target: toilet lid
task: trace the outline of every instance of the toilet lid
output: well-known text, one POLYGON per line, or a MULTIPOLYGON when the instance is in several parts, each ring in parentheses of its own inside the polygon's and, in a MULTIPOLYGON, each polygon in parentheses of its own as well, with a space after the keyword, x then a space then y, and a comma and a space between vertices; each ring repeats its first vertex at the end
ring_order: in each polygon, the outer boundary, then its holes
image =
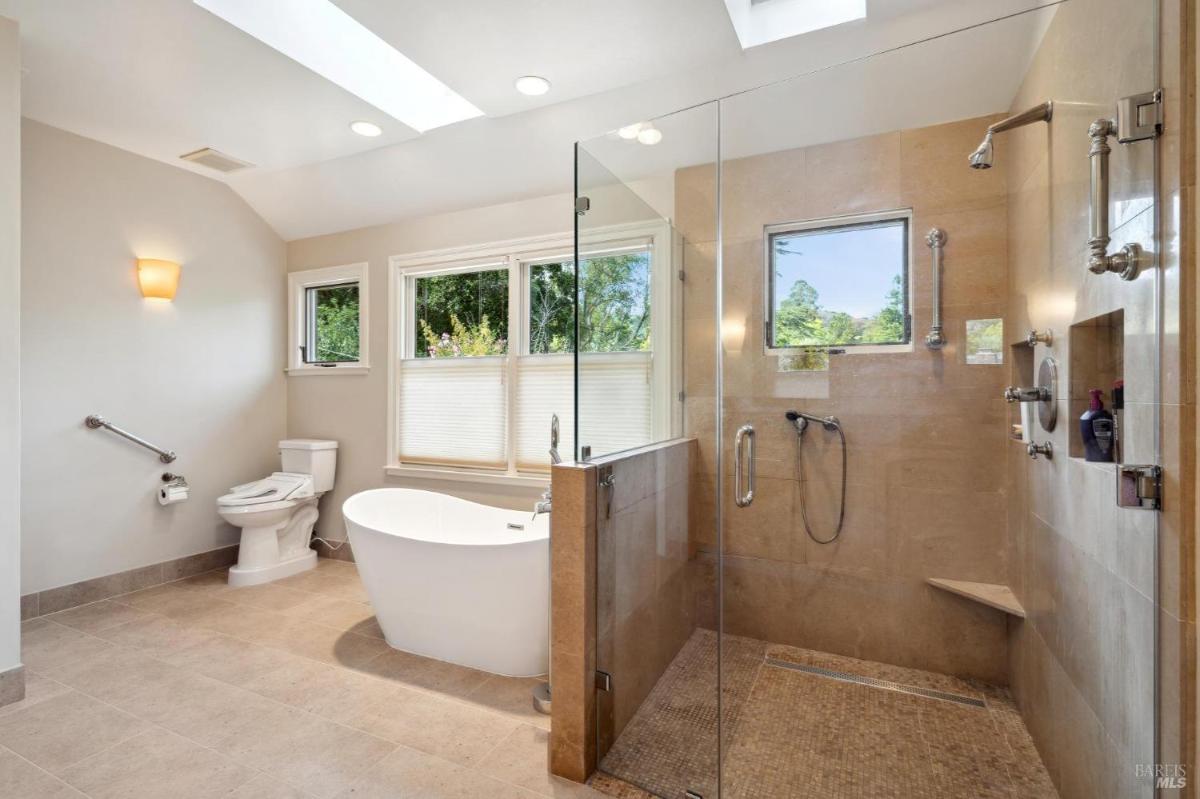
POLYGON ((311 477, 307 475, 300 475, 284 473, 275 473, 268 478, 234 487, 231 492, 218 498, 218 504, 224 506, 238 506, 255 505, 280 501, 294 496, 301 497, 313 495, 311 490, 305 491, 306 487, 311 489, 311 477))

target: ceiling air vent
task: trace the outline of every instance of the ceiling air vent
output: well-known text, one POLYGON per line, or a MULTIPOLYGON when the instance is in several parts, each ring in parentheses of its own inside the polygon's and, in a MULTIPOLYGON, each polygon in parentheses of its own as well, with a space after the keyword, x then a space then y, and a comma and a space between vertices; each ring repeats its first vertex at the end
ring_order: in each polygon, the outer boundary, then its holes
POLYGON ((181 159, 217 170, 226 173, 235 171, 249 167, 254 165, 229 156, 214 149, 208 147, 179 156, 181 159))

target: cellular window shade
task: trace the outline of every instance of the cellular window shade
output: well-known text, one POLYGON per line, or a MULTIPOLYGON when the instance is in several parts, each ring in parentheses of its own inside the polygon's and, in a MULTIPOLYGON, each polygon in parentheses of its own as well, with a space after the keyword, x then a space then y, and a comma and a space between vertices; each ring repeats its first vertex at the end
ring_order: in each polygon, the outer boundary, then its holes
POLYGON ((507 467, 507 390, 505 377, 506 359, 502 357, 467 357, 456 358, 405 359, 401 363, 399 442, 400 460, 405 463, 458 465, 502 469, 507 467))
POLYGON ((593 457, 645 445, 652 442, 652 353, 639 351, 614 353, 584 353, 580 355, 579 395, 581 444, 591 446, 593 457))
POLYGON ((564 460, 574 460, 574 410, 573 381, 574 377, 573 356, 569 354, 524 355, 518 359, 517 416, 515 421, 517 449, 516 455, 518 470, 548 470, 550 466, 549 452, 551 420, 554 415, 559 416, 560 428, 559 451, 564 460))

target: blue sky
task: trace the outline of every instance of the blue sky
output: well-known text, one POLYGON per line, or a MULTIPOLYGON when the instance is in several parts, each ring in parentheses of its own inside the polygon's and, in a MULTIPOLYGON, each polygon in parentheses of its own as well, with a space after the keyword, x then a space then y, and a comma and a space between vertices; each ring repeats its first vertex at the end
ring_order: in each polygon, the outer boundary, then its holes
POLYGON ((804 279, 818 291, 820 306, 831 311, 843 311, 855 317, 871 317, 886 305, 886 297, 894 278, 904 267, 904 229, 901 222, 884 227, 856 228, 837 230, 812 231, 776 236, 775 244, 783 243, 785 252, 775 258, 776 277, 775 304, 785 298, 797 279, 804 279))

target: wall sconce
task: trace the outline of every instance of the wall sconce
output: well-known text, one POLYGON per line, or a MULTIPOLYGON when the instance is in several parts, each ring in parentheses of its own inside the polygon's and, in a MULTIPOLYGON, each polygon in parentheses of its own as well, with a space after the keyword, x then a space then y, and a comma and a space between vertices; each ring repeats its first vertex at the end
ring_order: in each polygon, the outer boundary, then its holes
POLYGON ((173 300, 176 294, 181 270, 181 266, 177 263, 163 260, 147 259, 137 259, 137 273, 139 286, 143 297, 149 299, 158 299, 173 300))

